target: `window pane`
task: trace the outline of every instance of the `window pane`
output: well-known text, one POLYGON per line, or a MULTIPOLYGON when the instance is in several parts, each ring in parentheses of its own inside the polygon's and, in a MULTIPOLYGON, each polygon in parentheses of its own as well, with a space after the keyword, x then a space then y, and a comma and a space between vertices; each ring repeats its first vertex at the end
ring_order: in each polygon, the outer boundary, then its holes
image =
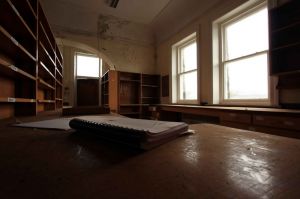
POLYGON ((268 67, 267 54, 264 54, 253 57, 241 60, 228 63, 224 66, 225 75, 224 79, 225 79, 224 85, 225 89, 224 88, 225 93, 224 98, 227 99, 268 99, 268 67))
POLYGON ((267 8, 265 8, 247 17, 237 21, 225 27, 225 60, 228 60, 247 55, 266 50, 268 49, 268 13, 267 8))
POLYGON ((188 73, 180 75, 179 79, 180 83, 180 100, 193 100, 197 99, 197 73, 196 71, 194 72, 188 73))
POLYGON ((196 69, 197 67, 197 49, 196 42, 193 42, 193 43, 189 45, 182 48, 181 51, 181 63, 180 67, 181 67, 180 71, 183 72, 184 72, 196 69))
POLYGON ((99 58, 97 57, 87 56, 81 55, 77 55, 77 76, 94 77, 99 77, 99 58))

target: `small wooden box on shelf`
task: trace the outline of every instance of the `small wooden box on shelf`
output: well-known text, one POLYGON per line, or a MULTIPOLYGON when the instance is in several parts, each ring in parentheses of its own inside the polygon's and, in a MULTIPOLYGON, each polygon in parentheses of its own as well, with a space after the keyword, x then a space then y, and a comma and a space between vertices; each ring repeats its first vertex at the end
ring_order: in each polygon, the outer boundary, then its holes
MULTIPOLYGON (((55 40, 40 4, 37 0, 26 0, 22 1, 16 0, 0 0, 0 91, 0 119, 16 116, 24 116, 35 115, 39 112, 51 110, 56 110, 56 95, 62 96, 62 88, 57 88, 55 84, 56 80, 55 66, 56 66, 55 58, 59 52, 60 57, 60 68, 62 73, 62 58, 59 51, 55 51, 56 45, 55 40)), ((62 83, 62 74, 60 80, 62 83)))

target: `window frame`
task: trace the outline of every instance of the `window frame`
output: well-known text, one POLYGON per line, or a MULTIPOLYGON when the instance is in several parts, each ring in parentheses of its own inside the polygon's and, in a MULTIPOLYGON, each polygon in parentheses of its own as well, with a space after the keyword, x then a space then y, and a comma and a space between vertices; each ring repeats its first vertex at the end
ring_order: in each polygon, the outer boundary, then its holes
POLYGON ((195 32, 190 35, 186 37, 172 46, 172 61, 173 59, 172 68, 172 72, 173 76, 172 81, 172 103, 183 104, 196 104, 198 103, 199 95, 199 85, 198 58, 198 45, 196 32, 195 32), (197 86, 196 95, 196 99, 180 99, 180 92, 181 94, 180 87, 180 77, 186 74, 192 73, 196 72, 197 78, 197 83, 196 81, 197 86), (196 45, 196 68, 188 71, 183 72, 181 71, 182 61, 182 55, 181 50, 190 45, 192 44, 195 43, 196 45))
POLYGON ((268 7, 267 1, 261 1, 253 5, 250 5, 231 16, 226 18, 218 23, 219 51, 219 76, 220 82, 219 80, 220 96, 220 104, 229 105, 271 105, 271 100, 272 96, 271 89, 271 81, 269 76, 267 77, 268 81, 268 95, 266 99, 225 99, 225 64, 228 63, 254 57, 259 55, 266 54, 267 58, 267 71, 269 75, 269 72, 269 49, 245 55, 231 59, 226 59, 226 54, 225 27, 231 24, 239 21, 258 12, 263 9, 268 7))
POLYGON ((75 70, 76 79, 100 79, 101 77, 102 59, 98 56, 94 54, 85 53, 81 52, 75 52, 75 58, 76 72, 75 70), (83 56, 97 58, 99 59, 99 75, 98 77, 84 76, 78 75, 78 65, 77 58, 78 54, 79 56, 83 56))

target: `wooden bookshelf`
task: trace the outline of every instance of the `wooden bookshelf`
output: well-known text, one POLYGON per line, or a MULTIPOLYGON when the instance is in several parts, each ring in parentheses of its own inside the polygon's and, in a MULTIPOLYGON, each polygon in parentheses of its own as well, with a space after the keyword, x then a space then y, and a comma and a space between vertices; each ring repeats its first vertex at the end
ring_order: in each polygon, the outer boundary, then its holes
POLYGON ((290 0, 284 4, 277 7, 271 9, 269 13, 270 29, 270 51, 271 75, 285 75, 292 74, 300 72, 300 62, 299 58, 300 52, 300 36, 299 38, 300 30, 300 1, 296 0, 290 0))
POLYGON ((118 112, 118 72, 116 71, 108 71, 102 76, 101 81, 101 103, 103 107, 109 107, 112 112, 118 112))
POLYGON ((63 58, 55 42, 55 40, 41 6, 37 0, 2 0, 0 5, 0 89, 4 91, 0 93, 0 119, 17 116, 22 116, 37 115, 38 112, 56 110, 62 107, 63 58))
POLYGON ((117 71, 109 71, 102 76, 102 105, 105 106, 110 107, 111 110, 125 116, 136 118, 150 118, 149 106, 153 104, 158 104, 160 101, 160 76, 156 75, 136 73, 117 71))
POLYGON ((160 75, 153 75, 145 74, 141 74, 141 96, 140 94, 141 99, 140 100, 141 104, 158 104, 160 101, 160 75))

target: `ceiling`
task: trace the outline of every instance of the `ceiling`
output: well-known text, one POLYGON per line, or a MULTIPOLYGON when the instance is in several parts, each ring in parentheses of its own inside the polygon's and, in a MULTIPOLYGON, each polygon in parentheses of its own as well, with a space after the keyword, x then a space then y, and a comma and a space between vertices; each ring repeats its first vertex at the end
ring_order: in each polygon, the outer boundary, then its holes
POLYGON ((70 22, 70 16, 68 13, 76 11, 81 18, 77 20, 80 27, 80 20, 83 27, 84 27, 86 23, 93 23, 88 21, 85 15, 89 15, 90 13, 99 14, 110 15, 130 21, 148 25, 153 29, 155 35, 160 41, 166 38, 171 34, 178 31, 195 18, 222 0, 119 0, 117 8, 110 8, 106 2, 110 0, 55 0, 57 1, 49 0, 40 0, 43 4, 50 8, 52 14, 56 11, 55 15, 60 15, 62 21, 64 18, 69 17, 70 22), (58 7, 62 7, 59 12, 58 7))
MULTIPOLYGON (((108 2, 111 0, 55 0, 58 2, 65 4, 69 4, 71 8, 78 7, 88 10, 92 12, 96 12, 107 15, 111 15, 120 18, 135 22, 146 24, 151 23, 154 18, 166 7, 171 0, 119 0, 118 6, 115 8, 109 7, 108 2)), ((54 1, 52 0, 44 0, 41 2, 54 1)))

